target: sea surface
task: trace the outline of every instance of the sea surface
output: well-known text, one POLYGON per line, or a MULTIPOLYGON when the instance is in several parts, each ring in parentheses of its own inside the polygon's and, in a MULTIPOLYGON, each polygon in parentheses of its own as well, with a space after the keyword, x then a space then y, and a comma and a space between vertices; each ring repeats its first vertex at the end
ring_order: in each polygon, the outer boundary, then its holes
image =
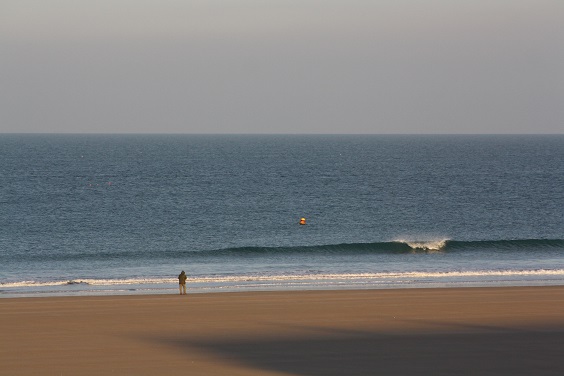
POLYGON ((225 291, 405 288, 475 286, 564 285, 564 135, 461 136, 447 135, 361 135, 32 135, 0 134, 0 297, 76 295, 178 293, 178 274, 184 269, 188 275, 188 293, 225 291), (302 216, 308 224, 297 224, 302 216))

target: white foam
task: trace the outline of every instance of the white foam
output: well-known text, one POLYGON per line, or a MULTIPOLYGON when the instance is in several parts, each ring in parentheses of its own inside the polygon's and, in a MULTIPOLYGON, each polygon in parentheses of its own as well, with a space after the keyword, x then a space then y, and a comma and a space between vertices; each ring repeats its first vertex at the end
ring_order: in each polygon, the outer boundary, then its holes
POLYGON ((425 241, 421 241, 407 240, 399 239, 394 241, 396 242, 403 243, 408 245, 411 249, 430 250, 440 250, 445 247, 446 243, 449 239, 431 240, 425 241))
MULTIPOLYGON (((280 282, 284 283, 304 281, 349 281, 360 280, 376 282, 380 280, 421 279, 439 279, 448 278, 512 276, 516 277, 531 276, 564 276, 564 269, 549 270, 540 269, 538 270, 491 270, 469 271, 429 272, 422 271, 406 272, 364 273, 325 274, 249 275, 219 276, 189 277, 188 283, 214 284, 249 283, 259 283, 280 282)), ((132 279, 79 279, 73 280, 40 282, 42 281, 25 281, 0 283, 2 289, 24 287, 50 287, 79 285, 102 286, 174 284, 178 282, 176 278, 136 278, 132 279)))
POLYGON ((160 284, 177 282, 177 279, 161 279, 163 278, 155 279, 140 278, 138 279, 82 279, 58 281, 50 281, 46 282, 36 281, 22 281, 16 282, 0 283, 0 287, 4 288, 27 287, 51 287, 56 286, 79 285, 106 286, 121 285, 144 284, 160 284))

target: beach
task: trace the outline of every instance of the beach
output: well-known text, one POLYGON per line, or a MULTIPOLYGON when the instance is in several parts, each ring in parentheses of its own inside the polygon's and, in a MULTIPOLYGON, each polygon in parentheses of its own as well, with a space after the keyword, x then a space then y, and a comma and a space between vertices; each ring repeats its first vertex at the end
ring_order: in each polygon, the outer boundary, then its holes
POLYGON ((251 292, 174 295, 97 296, 67 297, 13 298, 0 299, 0 375, 308 375, 564 375, 564 361, 561 346, 564 341, 564 286, 544 287, 518 287, 370 290, 251 292))

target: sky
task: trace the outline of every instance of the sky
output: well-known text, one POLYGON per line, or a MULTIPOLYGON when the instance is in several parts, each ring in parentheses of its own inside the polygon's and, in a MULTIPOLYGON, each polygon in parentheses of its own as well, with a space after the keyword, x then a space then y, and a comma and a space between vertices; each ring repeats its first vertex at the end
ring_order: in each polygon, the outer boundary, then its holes
POLYGON ((367 134, 564 133, 564 0, 89 0, 0 0, 0 133, 212 133, 367 134))

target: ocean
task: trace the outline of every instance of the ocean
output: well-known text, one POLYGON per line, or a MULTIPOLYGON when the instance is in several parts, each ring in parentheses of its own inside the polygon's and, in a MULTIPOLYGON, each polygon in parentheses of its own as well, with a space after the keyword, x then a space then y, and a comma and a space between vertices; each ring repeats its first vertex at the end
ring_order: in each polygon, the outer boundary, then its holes
POLYGON ((178 294, 178 275, 182 269, 188 274, 188 293, 269 290, 361 289, 481 286, 564 285, 564 135, 39 135, 0 134, 0 297, 72 295, 178 294), (298 225, 303 216, 307 225, 298 225))

